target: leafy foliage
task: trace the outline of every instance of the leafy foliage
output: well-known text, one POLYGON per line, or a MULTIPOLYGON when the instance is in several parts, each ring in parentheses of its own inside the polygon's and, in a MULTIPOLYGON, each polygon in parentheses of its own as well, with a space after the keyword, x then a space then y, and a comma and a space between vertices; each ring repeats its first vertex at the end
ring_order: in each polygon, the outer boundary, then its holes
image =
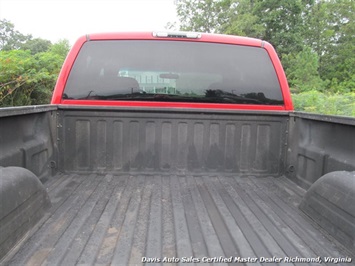
POLYGON ((181 30, 189 31, 212 32, 218 32, 218 29, 225 23, 226 23, 225 19, 227 19, 224 14, 228 9, 229 5, 229 1, 223 0, 191 0, 187 1, 178 1, 177 6, 178 4, 177 13, 181 22, 181 30))
POLYGON ((302 17, 301 17, 304 6, 302 4, 301 0, 270 0, 266 1, 256 1, 252 12, 259 18, 259 23, 265 26, 265 32, 262 38, 270 42, 275 48, 279 54, 280 58, 284 54, 296 52, 296 53, 302 50, 302 40, 301 36, 302 28, 302 17))
POLYGON ((296 54, 290 53, 283 56, 283 65, 284 65, 290 86, 294 89, 295 92, 302 92, 312 90, 322 90, 325 84, 321 79, 318 72, 319 63, 318 56, 316 53, 312 51, 310 47, 305 46, 302 51, 296 54))
POLYGON ((342 94, 337 93, 333 94, 320 92, 316 90, 312 90, 292 95, 294 105, 296 110, 301 111, 312 112, 316 113, 332 115, 355 116, 355 92, 350 92, 342 94))
POLYGON ((0 22, 1 41, 0 60, 0 106, 14 106, 21 105, 42 104, 49 103, 56 80, 62 64, 69 49, 68 40, 64 40, 52 45, 50 41, 41 39, 32 39, 31 35, 23 39, 23 35, 14 30, 13 24, 5 20, 0 22))
POLYGON ((4 19, 5 20, 0 20, 0 50, 9 50, 16 49, 20 48, 23 43, 31 39, 33 37, 30 35, 24 35, 14 29, 14 24, 9 21, 4 19))
POLYGON ((32 55, 30 50, 11 50, 9 51, 0 51, 0 106, 7 106, 39 104, 49 103, 50 98, 61 66, 63 62, 63 57, 57 54, 50 52, 43 52, 32 55))
POLYGON ((39 39, 41 38, 38 38, 34 39, 30 39, 23 44, 20 45, 20 49, 25 50, 30 50, 31 52, 31 54, 35 54, 48 51, 52 44, 51 43, 49 40, 39 39))
POLYGON ((228 34, 234 35, 247 36, 258 38, 262 38, 265 34, 266 30, 266 26, 261 23, 258 16, 254 12, 255 2, 248 0, 243 0, 236 2, 230 2, 228 14, 229 20, 228 22, 221 26, 221 32, 228 34))

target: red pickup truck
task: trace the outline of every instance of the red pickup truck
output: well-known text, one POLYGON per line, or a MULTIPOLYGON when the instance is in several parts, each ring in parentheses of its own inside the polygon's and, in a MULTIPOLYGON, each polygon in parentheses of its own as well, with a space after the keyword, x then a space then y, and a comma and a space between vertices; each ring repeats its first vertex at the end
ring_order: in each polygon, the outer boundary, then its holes
POLYGON ((355 265, 355 118, 328 116, 294 112, 286 77, 276 53, 270 44, 259 39, 214 34, 179 32, 92 34, 79 38, 69 53, 60 73, 50 105, 7 108, 0 109, 0 265, 133 265, 150 264, 179 265, 185 264, 298 265, 355 265))

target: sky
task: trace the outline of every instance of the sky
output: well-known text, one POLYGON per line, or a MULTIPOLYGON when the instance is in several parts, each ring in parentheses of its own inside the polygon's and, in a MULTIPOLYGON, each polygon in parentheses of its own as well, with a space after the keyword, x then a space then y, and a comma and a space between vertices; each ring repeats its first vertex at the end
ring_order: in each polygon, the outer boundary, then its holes
POLYGON ((49 40, 54 43, 62 39, 67 39, 71 45, 81 36, 89 33, 104 32, 127 31, 147 31, 164 30, 167 23, 177 21, 174 0, 0 0, 0 20, 6 19, 15 25, 15 29, 23 34, 30 34, 35 38, 40 38, 49 40))

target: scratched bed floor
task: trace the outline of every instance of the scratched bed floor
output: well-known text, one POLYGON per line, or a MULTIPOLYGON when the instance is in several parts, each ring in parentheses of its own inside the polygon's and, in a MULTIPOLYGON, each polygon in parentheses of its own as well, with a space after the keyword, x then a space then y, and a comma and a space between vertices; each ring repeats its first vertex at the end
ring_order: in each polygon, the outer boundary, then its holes
POLYGON ((111 174, 99 175, 60 174, 45 183, 52 203, 51 209, 5 265, 113 265, 142 264, 142 258, 174 258, 193 257, 201 260, 205 257, 252 257, 300 257, 304 258, 327 257, 343 257, 349 254, 332 243, 329 238, 324 236, 297 207, 304 192, 284 177, 275 178, 239 177, 216 174, 196 175, 184 175, 111 174))

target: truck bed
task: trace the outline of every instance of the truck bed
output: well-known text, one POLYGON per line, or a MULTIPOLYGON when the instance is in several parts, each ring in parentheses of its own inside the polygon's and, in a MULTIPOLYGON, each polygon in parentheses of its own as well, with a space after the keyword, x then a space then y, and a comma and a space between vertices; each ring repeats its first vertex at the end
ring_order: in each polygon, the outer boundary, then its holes
POLYGON ((217 173, 180 175, 144 173, 66 174, 56 174, 44 182, 52 203, 51 209, 38 224, 12 252, 5 261, 5 265, 68 265, 81 264, 114 265, 141 264, 145 262, 165 262, 164 257, 170 262, 196 261, 194 262, 220 262, 226 265, 224 259, 235 259, 240 262, 252 262, 256 257, 256 264, 263 262, 264 257, 272 260, 268 265, 276 264, 278 258, 282 258, 282 262, 291 261, 287 265, 306 265, 301 260, 321 257, 324 265, 333 265, 324 261, 326 257, 336 258, 350 256, 335 240, 323 232, 306 216, 297 208, 305 191, 285 177, 256 177, 251 175, 221 174, 217 173))

